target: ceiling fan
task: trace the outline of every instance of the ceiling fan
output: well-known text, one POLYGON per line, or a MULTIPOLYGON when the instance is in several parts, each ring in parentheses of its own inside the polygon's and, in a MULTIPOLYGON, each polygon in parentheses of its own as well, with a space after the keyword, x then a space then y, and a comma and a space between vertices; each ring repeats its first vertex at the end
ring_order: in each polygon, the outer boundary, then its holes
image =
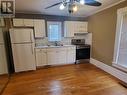
POLYGON ((100 6, 103 4, 101 3, 97 0, 64 0, 62 1, 47 7, 44 9, 48 9, 58 5, 60 5, 59 9, 61 10, 65 10, 63 9, 68 8, 68 12, 71 13, 76 12, 78 9, 76 5, 76 3, 78 3, 82 5, 96 6, 100 6))

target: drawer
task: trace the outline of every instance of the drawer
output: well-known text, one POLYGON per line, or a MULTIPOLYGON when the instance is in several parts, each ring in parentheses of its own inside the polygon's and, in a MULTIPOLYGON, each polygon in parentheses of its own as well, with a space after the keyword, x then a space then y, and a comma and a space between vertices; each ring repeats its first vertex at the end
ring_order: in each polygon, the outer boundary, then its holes
POLYGON ((46 49, 36 49, 35 51, 37 52, 46 51, 48 50, 46 49))
POLYGON ((47 51, 52 52, 52 51, 54 52, 57 51, 55 52, 60 51, 66 51, 68 49, 64 47, 59 47, 61 48, 48 48, 47 51))
POLYGON ((68 50, 76 50, 76 47, 74 46, 72 47, 68 47, 68 50))

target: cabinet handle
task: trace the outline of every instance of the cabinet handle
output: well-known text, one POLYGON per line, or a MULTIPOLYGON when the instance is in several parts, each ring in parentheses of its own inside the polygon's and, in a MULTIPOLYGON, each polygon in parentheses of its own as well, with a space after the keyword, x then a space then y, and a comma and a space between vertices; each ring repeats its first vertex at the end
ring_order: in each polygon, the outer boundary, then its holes
POLYGON ((31 47, 32 53, 33 55, 33 47, 31 43, 31 47))

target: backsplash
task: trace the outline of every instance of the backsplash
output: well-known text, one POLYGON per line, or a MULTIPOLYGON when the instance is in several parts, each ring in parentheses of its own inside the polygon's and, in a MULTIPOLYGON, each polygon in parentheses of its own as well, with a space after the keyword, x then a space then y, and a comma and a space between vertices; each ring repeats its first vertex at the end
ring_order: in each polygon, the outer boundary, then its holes
MULTIPOLYGON (((92 33, 89 33, 85 35, 78 35, 72 38, 68 38, 64 37, 62 39, 59 43, 65 45, 71 45, 71 40, 74 39, 85 39, 87 45, 88 44, 92 45, 92 33)), ((36 46, 43 46, 50 45, 54 45, 54 43, 53 42, 49 42, 48 39, 48 37, 44 37, 46 38, 38 39, 35 40, 36 46)))

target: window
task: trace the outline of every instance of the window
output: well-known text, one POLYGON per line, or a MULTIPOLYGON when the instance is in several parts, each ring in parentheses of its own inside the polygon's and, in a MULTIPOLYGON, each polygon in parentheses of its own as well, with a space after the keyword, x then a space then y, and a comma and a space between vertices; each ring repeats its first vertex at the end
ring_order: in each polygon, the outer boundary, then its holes
POLYGON ((61 41, 62 34, 61 31, 61 22, 49 21, 47 23, 48 36, 48 40, 51 41, 61 41))
POLYGON ((127 8, 122 8, 124 9, 120 9, 118 12, 117 26, 116 39, 115 45, 114 58, 114 63, 113 61, 114 65, 115 66, 120 69, 127 71, 127 8))

